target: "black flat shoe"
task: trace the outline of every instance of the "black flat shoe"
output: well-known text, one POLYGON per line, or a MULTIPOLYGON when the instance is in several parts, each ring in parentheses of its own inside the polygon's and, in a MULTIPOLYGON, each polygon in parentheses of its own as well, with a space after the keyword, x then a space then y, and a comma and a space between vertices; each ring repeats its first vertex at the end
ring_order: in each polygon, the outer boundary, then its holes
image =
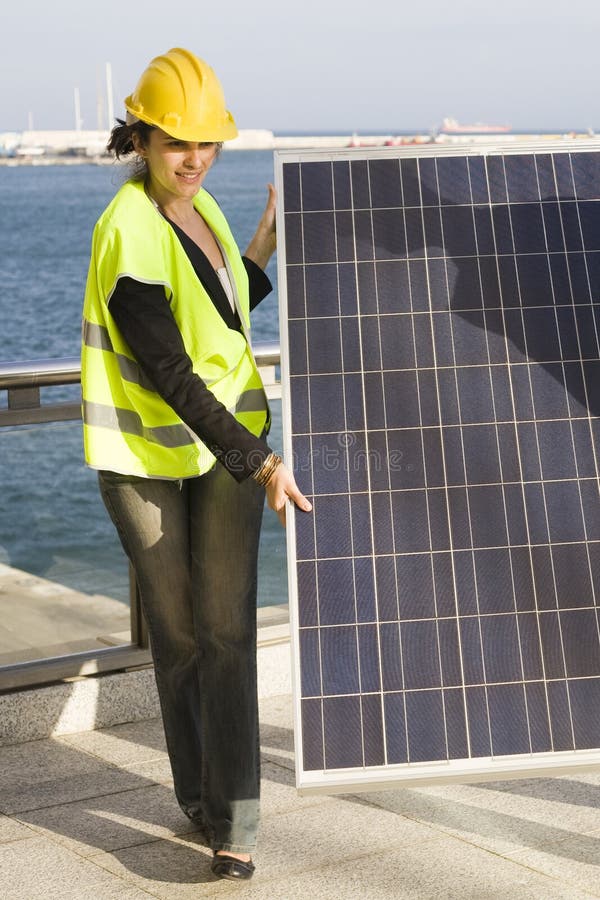
POLYGON ((211 866, 211 870, 213 874, 220 878, 231 880, 249 880, 255 871, 255 867, 251 860, 246 862, 225 854, 215 854, 212 860, 211 866))

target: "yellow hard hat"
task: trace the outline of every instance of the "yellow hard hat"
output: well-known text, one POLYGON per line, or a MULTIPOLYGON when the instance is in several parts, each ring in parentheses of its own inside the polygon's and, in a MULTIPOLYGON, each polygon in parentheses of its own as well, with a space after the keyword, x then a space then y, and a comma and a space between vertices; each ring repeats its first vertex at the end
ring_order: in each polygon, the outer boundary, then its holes
POLYGON ((133 93, 125 99, 125 107, 132 116, 148 124, 156 126, 177 139, 196 142, 219 142, 235 138, 238 133, 233 117, 226 108, 222 87, 214 71, 208 64, 185 49, 173 48, 166 53, 153 59, 141 76, 133 93))

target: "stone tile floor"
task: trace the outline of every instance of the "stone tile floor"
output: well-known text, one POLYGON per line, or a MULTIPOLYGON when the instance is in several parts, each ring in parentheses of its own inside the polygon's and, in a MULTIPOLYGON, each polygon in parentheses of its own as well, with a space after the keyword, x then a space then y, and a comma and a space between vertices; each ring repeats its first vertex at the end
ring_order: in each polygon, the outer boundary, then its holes
POLYGON ((250 883, 242 885, 212 879, 208 852, 174 800, 160 721, 156 719, 0 748, 0 897, 4 900, 132 900, 152 897, 167 900, 240 895, 253 900, 376 898, 488 900, 505 897, 562 900, 600 896, 600 772, 561 777, 344 795, 299 797, 294 786, 291 699, 288 695, 262 700, 263 816, 256 874, 250 883))

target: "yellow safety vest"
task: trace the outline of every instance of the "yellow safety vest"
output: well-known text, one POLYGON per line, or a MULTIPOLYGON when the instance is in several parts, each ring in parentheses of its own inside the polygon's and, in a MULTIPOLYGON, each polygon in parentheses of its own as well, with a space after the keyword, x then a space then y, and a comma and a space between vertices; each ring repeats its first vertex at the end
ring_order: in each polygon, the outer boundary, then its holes
POLYGON ((204 443, 191 431, 148 382, 109 313, 109 300, 120 277, 128 276, 145 283, 162 285, 195 371, 237 420, 257 437, 262 433, 270 416, 263 385, 249 344, 249 303, 247 274, 233 236, 219 206, 209 193, 202 189, 194 199, 194 205, 210 227, 220 245, 233 288, 244 334, 228 328, 199 280, 171 225, 159 214, 140 182, 128 181, 120 190, 96 223, 84 303, 82 337, 82 387, 85 459, 90 467, 143 476, 177 479, 199 475, 211 469, 216 459, 204 443))

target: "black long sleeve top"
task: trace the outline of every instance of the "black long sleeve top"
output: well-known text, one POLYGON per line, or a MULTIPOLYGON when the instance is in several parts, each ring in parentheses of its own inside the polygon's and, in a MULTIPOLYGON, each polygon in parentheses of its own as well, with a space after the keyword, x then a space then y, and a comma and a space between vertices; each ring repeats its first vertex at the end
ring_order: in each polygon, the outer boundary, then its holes
MULTIPOLYGON (((186 352, 183 340, 162 286, 143 283, 129 277, 121 277, 109 301, 109 311, 143 371, 160 395, 186 424, 208 447, 236 480, 241 481, 258 469, 271 451, 265 440, 256 437, 237 421, 193 370, 191 360, 186 352)), ((241 331, 240 315, 233 310, 217 274, 204 253, 178 226, 170 222, 190 260, 199 279, 228 327, 241 331)), ((264 271, 250 259, 242 257, 249 278, 250 308, 254 309, 273 288, 264 271)))

